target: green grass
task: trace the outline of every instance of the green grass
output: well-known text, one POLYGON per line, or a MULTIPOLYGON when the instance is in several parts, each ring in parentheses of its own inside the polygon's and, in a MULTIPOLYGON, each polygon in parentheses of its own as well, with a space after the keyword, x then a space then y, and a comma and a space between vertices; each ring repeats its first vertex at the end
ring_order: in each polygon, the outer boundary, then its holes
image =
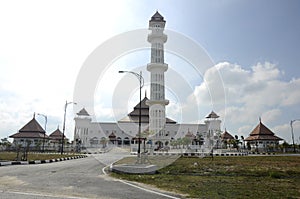
MULTIPOLYGON (((47 160, 61 158, 77 156, 74 154, 75 155, 69 154, 62 154, 64 155, 58 154, 52 154, 34 153, 28 153, 27 161, 36 160, 47 160)), ((17 153, 13 152, 0 152, 0 160, 3 161, 15 161, 17 156, 17 153)), ((22 156, 21 152, 19 155, 20 156, 22 156)))
POLYGON ((164 168, 160 169, 158 174, 152 175, 139 175, 117 174, 111 174, 112 176, 128 180, 140 182, 153 185, 163 189, 187 195, 192 198, 300 198, 300 157, 274 156, 263 156, 261 157, 217 157, 213 159, 207 158, 180 158, 170 165, 164 168))

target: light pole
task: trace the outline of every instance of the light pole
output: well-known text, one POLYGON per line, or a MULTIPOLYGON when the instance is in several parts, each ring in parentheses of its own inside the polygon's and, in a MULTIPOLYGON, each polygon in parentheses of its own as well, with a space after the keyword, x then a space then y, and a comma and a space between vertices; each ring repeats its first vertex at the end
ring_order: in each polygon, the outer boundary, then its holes
POLYGON ((66 101, 64 109, 64 115, 63 128, 63 132, 61 142, 61 154, 63 154, 64 140, 65 125, 66 115, 67 106, 70 104, 76 104, 74 105, 78 104, 74 102, 68 102, 66 101))
POLYGON ((138 125, 139 123, 138 136, 138 158, 140 158, 140 147, 141 131, 141 90, 144 85, 144 79, 142 75, 142 71, 139 72, 141 73, 138 73, 130 71, 119 71, 119 73, 130 73, 134 75, 138 78, 140 86, 139 89, 139 93, 140 91, 139 96, 140 94, 139 99, 139 121, 138 125))
POLYGON ((295 119, 290 121, 291 130, 292 138, 293 148, 294 154, 296 152, 294 140, 293 126, 293 123, 297 121, 300 121, 300 119, 295 119))
POLYGON ((38 115, 43 116, 45 120, 45 130, 44 128, 45 131, 43 139, 43 153, 44 151, 45 140, 46 130, 47 120, 47 116, 43 114, 38 113, 38 115))

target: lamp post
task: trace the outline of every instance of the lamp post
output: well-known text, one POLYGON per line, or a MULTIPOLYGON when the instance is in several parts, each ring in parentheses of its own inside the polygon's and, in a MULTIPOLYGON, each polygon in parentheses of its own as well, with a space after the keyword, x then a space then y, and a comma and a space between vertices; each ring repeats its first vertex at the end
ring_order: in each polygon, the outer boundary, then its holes
POLYGON ((74 102, 68 102, 66 101, 64 109, 64 115, 63 128, 63 132, 61 142, 61 154, 63 154, 64 142, 64 138, 65 126, 66 114, 67 106, 70 104, 76 104, 74 105, 78 104, 74 102))
POLYGON ((138 160, 140 157, 140 151, 141 153, 140 147, 141 131, 141 90, 144 85, 144 79, 142 75, 142 71, 139 72, 141 73, 138 73, 130 71, 119 71, 119 73, 130 73, 134 75, 138 78, 140 86, 139 89, 139 93, 140 91, 139 96, 140 94, 139 99, 139 121, 138 125, 139 123, 138 134, 138 160))
POLYGON ((293 148, 294 154, 296 152, 294 140, 293 126, 293 123, 297 121, 300 121, 300 119, 295 119, 290 121, 291 130, 292 138, 293 148))
POLYGON ((44 153, 45 140, 46 130, 47 120, 47 116, 43 114, 38 113, 38 115, 43 116, 45 120, 45 130, 44 128, 45 131, 43 139, 43 151, 44 153))

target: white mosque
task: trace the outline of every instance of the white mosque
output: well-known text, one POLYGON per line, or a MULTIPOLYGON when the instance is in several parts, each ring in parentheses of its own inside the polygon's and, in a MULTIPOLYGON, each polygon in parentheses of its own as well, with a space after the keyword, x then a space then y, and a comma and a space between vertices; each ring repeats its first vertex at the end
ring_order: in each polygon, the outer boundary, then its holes
POLYGON ((204 140, 204 147, 212 146, 216 144, 217 135, 221 132, 220 127, 221 121, 218 115, 212 111, 206 118, 203 124, 179 124, 175 121, 166 117, 166 107, 169 102, 165 97, 165 77, 164 73, 168 70, 168 64, 165 63, 164 56, 164 45, 167 41, 167 36, 164 31, 166 21, 157 11, 151 18, 149 22, 149 28, 150 32, 148 36, 148 41, 151 45, 151 60, 146 69, 150 72, 151 81, 150 88, 150 99, 145 96, 133 109, 129 114, 120 120, 114 123, 104 122, 94 122, 89 114, 84 108, 80 110, 75 118, 74 143, 84 148, 99 147, 103 147, 107 142, 116 145, 130 145, 134 151, 139 135, 139 115, 141 110, 141 137, 147 137, 146 143, 154 149, 158 149, 170 145, 171 141, 180 138, 188 137, 192 141, 201 136, 204 140))

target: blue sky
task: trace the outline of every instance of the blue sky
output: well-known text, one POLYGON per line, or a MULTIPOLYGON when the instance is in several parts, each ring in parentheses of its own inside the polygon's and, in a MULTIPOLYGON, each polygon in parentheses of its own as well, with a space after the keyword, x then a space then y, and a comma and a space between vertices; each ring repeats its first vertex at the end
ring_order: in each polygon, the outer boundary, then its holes
MULTIPOLYGON (((93 50, 112 37, 127 31, 148 27, 148 21, 157 9, 165 18, 167 28, 187 36, 202 46, 216 65, 196 80, 188 81, 192 86, 191 93, 187 94, 185 101, 179 103, 169 95, 174 101, 167 110, 169 117, 178 119, 179 110, 189 113, 195 103, 199 108, 201 117, 214 108, 223 118, 223 127, 233 134, 247 136, 257 123, 260 116, 262 121, 277 134, 289 142, 291 141, 289 121, 300 117, 300 96, 299 92, 300 80, 300 15, 300 1, 259 0, 195 1, 174 0, 170 1, 128 1, 25 1, 0 1, 0 97, 0 117, 1 121, 0 137, 6 137, 16 132, 32 118, 33 111, 48 115, 48 129, 50 134, 62 123, 64 100, 72 101, 75 81, 82 65, 93 50), (219 84, 215 84, 218 80, 218 72, 223 79, 227 101, 226 107, 211 106, 211 100, 207 89, 214 90, 218 94, 219 84), (199 101, 199 105, 189 97, 194 97, 199 101)), ((107 85, 99 84, 95 96, 97 115, 97 121, 111 121, 121 116, 112 114, 111 100, 113 92, 108 92, 114 83, 107 85)), ((128 55, 115 62, 131 65, 146 65, 149 60, 147 50, 139 56, 128 55), (140 57, 136 61, 133 57, 140 57)), ((80 104, 76 107, 68 107, 66 135, 72 138, 74 113, 85 104, 80 104)), ((170 55, 166 55, 166 61, 175 68, 190 67, 186 63, 177 60, 170 55)), ((300 143, 300 123, 295 122, 295 139, 300 143)), ((128 104, 129 108, 136 103, 136 94, 132 93, 128 104)), ((185 122, 194 122, 202 118, 187 118, 185 122)), ((113 81, 120 82, 122 77, 117 75, 113 81)), ((43 118, 36 117, 43 126, 43 118)), ((168 81, 173 78, 170 71, 168 81)))

